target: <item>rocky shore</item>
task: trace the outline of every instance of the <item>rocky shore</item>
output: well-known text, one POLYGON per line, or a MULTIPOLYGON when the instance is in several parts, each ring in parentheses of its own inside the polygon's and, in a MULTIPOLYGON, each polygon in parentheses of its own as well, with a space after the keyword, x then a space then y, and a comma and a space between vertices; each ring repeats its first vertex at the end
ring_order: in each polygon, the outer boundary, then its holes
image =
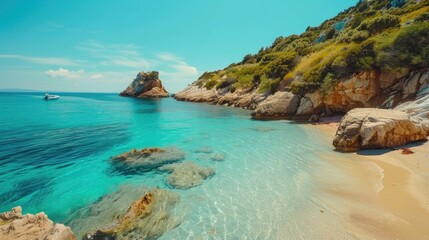
POLYGON ((324 92, 320 89, 310 90, 305 93, 294 93, 286 87, 280 87, 272 94, 269 92, 259 93, 257 89, 248 89, 231 91, 231 86, 217 89, 213 88, 209 90, 199 83, 205 79, 201 79, 193 83, 182 91, 174 95, 175 99, 180 101, 199 102, 237 107, 253 110, 252 117, 256 119, 287 119, 317 121, 322 116, 345 113, 355 108, 392 108, 404 102, 416 99, 426 94, 429 90, 429 69, 412 70, 405 68, 395 70, 379 72, 375 70, 356 73, 348 77, 338 80, 328 91, 324 92))
POLYGON ((0 239, 5 240, 26 240, 30 239, 53 240, 72 240, 76 239, 70 228, 61 224, 55 224, 43 211, 34 215, 32 214, 22 214, 22 208, 18 206, 9 211, 0 214, 0 239))
POLYGON ((133 81, 125 90, 120 93, 120 96, 128 97, 147 98, 158 98, 169 97, 169 94, 163 86, 162 82, 159 78, 159 73, 155 71, 150 72, 139 72, 136 77, 133 81))
POLYGON ((325 93, 318 89, 302 94, 295 94, 286 89, 277 91, 273 94, 259 94, 257 90, 237 91, 232 92, 228 89, 208 89, 199 86, 200 79, 175 95, 176 99, 180 101, 202 102, 252 109, 252 118, 263 120, 283 119, 300 120, 315 122, 324 117, 347 113, 340 123, 333 145, 340 151, 356 151, 360 149, 389 148, 420 140, 426 140, 429 135, 429 122, 427 113, 429 112, 428 96, 429 88, 429 69, 412 70, 405 68, 395 70, 379 72, 375 71, 361 72, 340 80, 325 93))

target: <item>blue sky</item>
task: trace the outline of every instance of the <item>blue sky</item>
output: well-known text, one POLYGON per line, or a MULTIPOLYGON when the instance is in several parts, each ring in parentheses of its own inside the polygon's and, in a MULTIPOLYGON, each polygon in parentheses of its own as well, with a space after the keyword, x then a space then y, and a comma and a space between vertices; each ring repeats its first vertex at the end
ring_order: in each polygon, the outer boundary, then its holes
POLYGON ((303 32, 307 26, 315 26, 345 9, 355 4, 358 0, 333 0, 329 1, 307 0, 292 1, 284 0, 184 0, 180 1, 164 0, 93 1, 65 0, 16 1, 2 0, 0 4, 0 89, 11 88, 64 91, 101 92, 119 92, 127 86, 139 71, 157 70, 167 89, 171 92, 176 92, 195 80, 205 71, 221 69, 233 62, 239 62, 247 53, 255 53, 263 46, 268 46, 278 37, 303 32))

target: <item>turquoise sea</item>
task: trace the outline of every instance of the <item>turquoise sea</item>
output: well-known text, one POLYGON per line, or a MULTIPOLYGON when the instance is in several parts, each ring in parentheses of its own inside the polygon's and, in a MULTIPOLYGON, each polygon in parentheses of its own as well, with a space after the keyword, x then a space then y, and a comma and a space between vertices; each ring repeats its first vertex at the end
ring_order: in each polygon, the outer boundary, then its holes
POLYGON ((46 212, 51 219, 57 222, 65 222, 72 213, 96 201, 101 197, 115 191, 126 183, 150 187, 167 188, 180 194, 180 202, 175 210, 182 223, 175 229, 164 234, 162 239, 297 239, 319 229, 311 225, 299 225, 295 219, 304 218, 303 222, 318 222, 304 216, 309 208, 319 209, 319 203, 315 202, 312 175, 320 161, 317 155, 326 145, 317 139, 317 134, 310 134, 300 125, 285 121, 252 121, 248 110, 194 103, 178 102, 171 98, 154 100, 123 98, 113 94, 63 93, 58 101, 43 101, 41 93, 0 93, 0 213, 20 204, 26 213, 46 212), (217 173, 201 185, 187 190, 170 189, 166 183, 166 174, 155 171, 138 174, 124 174, 112 168, 110 157, 138 147, 178 147, 186 152, 186 158, 200 165, 214 167, 217 173), (223 154, 225 159, 219 162, 210 160, 210 154, 223 154), (209 154, 196 152, 199 148, 208 148, 213 151, 209 154))

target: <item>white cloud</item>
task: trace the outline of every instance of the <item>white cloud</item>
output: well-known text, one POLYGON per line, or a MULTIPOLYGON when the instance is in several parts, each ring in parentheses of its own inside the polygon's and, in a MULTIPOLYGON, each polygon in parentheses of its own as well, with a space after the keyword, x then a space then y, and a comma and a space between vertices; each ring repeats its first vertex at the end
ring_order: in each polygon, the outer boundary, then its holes
POLYGON ((76 79, 83 77, 84 71, 83 69, 82 69, 78 71, 71 71, 66 69, 60 68, 57 70, 49 70, 44 73, 54 78, 61 77, 63 78, 76 79))
POLYGON ((141 57, 138 51, 139 47, 133 44, 104 44, 94 41, 90 41, 79 45, 76 47, 80 50, 88 53, 95 57, 102 59, 101 64, 108 66, 119 66, 132 68, 140 70, 149 68, 153 66, 154 64, 152 60, 141 57))
POLYGON ((179 75, 192 77, 193 76, 197 76, 198 72, 197 68, 188 64, 181 58, 173 54, 169 53, 159 53, 157 54, 156 54, 158 58, 166 62, 166 65, 174 70, 174 74, 179 75))
POLYGON ((0 58, 20 60, 33 63, 47 65, 52 65, 73 66, 78 66, 85 61, 77 61, 65 58, 47 57, 35 57, 19 55, 7 54, 0 54, 0 58))
POLYGON ((174 64, 171 66, 179 72, 189 75, 194 75, 194 76, 198 75, 198 72, 196 67, 188 65, 189 64, 184 63, 182 64, 174 64))
POLYGON ((170 53, 159 53, 157 54, 156 54, 158 58, 162 59, 160 60, 169 61, 176 61, 183 60, 174 55, 170 53))
POLYGON ((103 78, 103 75, 101 74, 93 74, 89 77, 92 79, 98 79, 103 78))
POLYGON ((44 32, 50 32, 59 30, 64 28, 64 25, 62 24, 57 23, 53 22, 47 22, 37 27, 36 30, 38 30, 44 32))

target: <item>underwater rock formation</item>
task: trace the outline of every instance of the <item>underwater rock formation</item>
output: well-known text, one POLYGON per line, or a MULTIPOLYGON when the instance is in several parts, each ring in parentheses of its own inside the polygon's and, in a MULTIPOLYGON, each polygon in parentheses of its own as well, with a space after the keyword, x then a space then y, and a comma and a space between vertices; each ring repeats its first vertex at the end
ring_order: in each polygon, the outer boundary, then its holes
POLYGON ((169 97, 169 93, 165 89, 162 84, 161 80, 159 78, 159 73, 155 71, 150 72, 139 72, 136 77, 130 85, 124 91, 120 93, 120 96, 130 97, 147 98, 154 98, 169 97))
POLYGON ((124 170, 145 171, 149 171, 165 164, 172 163, 177 161, 184 160, 185 154, 182 150, 175 148, 144 148, 140 150, 134 149, 128 152, 112 157, 112 159, 114 162, 114 166, 118 168, 124 168, 124 170))
POLYGON ((25 240, 30 239, 53 240, 72 240, 76 239, 73 233, 70 228, 65 226, 62 224, 54 224, 43 211, 35 215, 31 214, 22 215, 22 208, 19 206, 12 209, 11 211, 0 214, 0 239, 5 240, 25 240))
POLYGON ((196 153, 202 153, 209 154, 213 152, 212 148, 208 146, 203 146, 199 148, 194 151, 196 153))
POLYGON ((78 231, 78 236, 83 236, 83 239, 89 240, 104 239, 157 239, 166 231, 171 230, 178 226, 181 222, 172 215, 173 209, 179 201, 179 195, 170 191, 161 189, 146 189, 128 185, 123 187, 116 192, 105 196, 93 204, 78 211, 72 217, 71 226, 78 231))
POLYGON ((358 108, 350 111, 342 118, 335 137, 332 144, 339 150, 348 152, 363 149, 386 148, 400 146, 412 142, 420 140, 426 140, 429 135, 429 121, 423 119, 419 117, 411 116, 405 112, 397 110, 391 110, 368 108, 358 108))
POLYGON ((215 154, 211 156, 211 160, 214 161, 224 161, 225 157, 225 155, 218 153, 219 154, 215 154))
POLYGON ((167 177, 167 181, 169 185, 175 188, 180 189, 188 189, 200 185, 205 180, 215 174, 215 170, 210 167, 203 167, 199 166, 191 161, 187 161, 182 163, 176 163, 162 166, 158 169, 161 171, 166 171, 172 173, 167 177))

